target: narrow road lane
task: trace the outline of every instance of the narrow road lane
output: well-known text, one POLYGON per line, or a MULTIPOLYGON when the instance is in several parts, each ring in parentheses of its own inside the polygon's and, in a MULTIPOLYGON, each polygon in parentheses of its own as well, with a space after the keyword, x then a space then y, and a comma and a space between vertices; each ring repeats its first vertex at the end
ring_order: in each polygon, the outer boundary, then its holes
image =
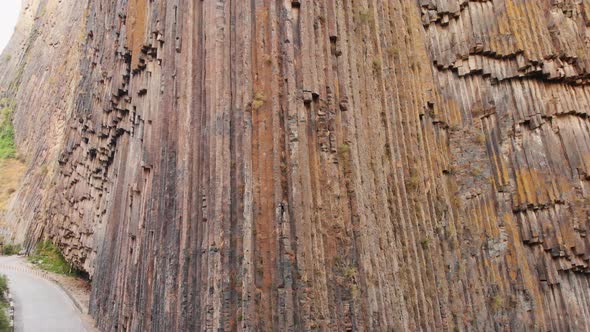
POLYGON ((17 257, 0 257, 0 273, 5 274, 9 279, 9 287, 13 297, 15 309, 15 328, 16 332, 41 331, 70 331, 75 332, 86 331, 80 313, 66 293, 57 285, 53 282, 43 278, 39 272, 31 270, 19 264, 17 257))

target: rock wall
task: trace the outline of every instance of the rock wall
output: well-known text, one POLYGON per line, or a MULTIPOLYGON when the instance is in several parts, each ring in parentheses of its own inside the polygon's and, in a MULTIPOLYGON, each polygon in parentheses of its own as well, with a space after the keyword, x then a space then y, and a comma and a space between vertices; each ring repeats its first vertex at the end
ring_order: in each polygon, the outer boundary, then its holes
MULTIPOLYGON (((48 188, 23 185, 14 210, 30 243, 47 236, 59 244, 69 261, 88 272, 93 280, 91 311, 104 331, 281 330, 515 330, 590 331, 589 242, 586 234, 590 221, 589 47, 590 0, 485 0, 235 1, 142 0, 50 1, 65 10, 51 12, 58 18, 53 29, 43 24, 42 35, 54 32, 62 38, 54 56, 24 63, 25 73, 46 60, 49 68, 59 67, 66 51, 70 71, 50 71, 45 76, 25 75, 17 90, 17 128, 20 150, 33 151, 54 146, 42 143, 44 135, 55 136, 57 165, 48 172, 54 184, 48 188), (63 120, 63 130, 47 130, 38 122, 51 115, 63 120), (34 214, 18 207, 32 203, 36 194, 47 197, 34 214), (65 26, 80 36, 80 48, 72 47, 65 26), (30 116, 31 104, 54 110, 30 116)), ((33 45, 22 54, 45 51, 49 44, 33 45)))
POLYGON ((41 0, 23 0, 20 17, 12 38, 0 58, 0 95, 17 105, 14 115, 15 139, 18 146, 18 159, 28 164, 24 180, 11 205, 6 217, 14 229, 12 237, 18 243, 24 242, 31 248, 38 238, 37 234, 43 234, 45 220, 50 219, 52 213, 48 208, 48 204, 61 194, 53 190, 58 165, 57 160, 62 147, 63 138, 68 129, 67 121, 75 108, 75 99, 78 93, 77 87, 80 76, 81 49, 84 45, 85 29, 84 15, 87 1, 41 0))

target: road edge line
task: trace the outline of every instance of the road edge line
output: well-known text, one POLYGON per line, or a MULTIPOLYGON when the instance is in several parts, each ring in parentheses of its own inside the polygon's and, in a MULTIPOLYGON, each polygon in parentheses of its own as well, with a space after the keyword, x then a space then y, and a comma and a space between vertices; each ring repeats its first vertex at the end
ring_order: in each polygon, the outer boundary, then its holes
POLYGON ((83 310, 82 306, 75 298, 68 289, 64 286, 58 281, 50 276, 47 278, 59 286, 66 294, 74 304, 77 309, 78 309, 80 313, 84 314, 88 314, 83 310))

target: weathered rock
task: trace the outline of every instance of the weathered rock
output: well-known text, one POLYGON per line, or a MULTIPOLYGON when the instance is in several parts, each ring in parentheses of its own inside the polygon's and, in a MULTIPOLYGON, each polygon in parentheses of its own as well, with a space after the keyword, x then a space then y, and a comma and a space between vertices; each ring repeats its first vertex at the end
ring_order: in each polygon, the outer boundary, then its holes
POLYGON ((30 0, 9 50, 12 60, 0 66, 3 92, 16 95, 18 145, 31 161, 30 171, 11 212, 20 237, 32 245, 43 236, 58 243, 68 260, 93 276, 92 312, 103 330, 157 331, 192 330, 555 330, 590 330, 589 227, 590 153, 588 28, 590 20, 590 2, 569 0, 265 1, 30 0), (53 162, 46 176, 34 171, 41 165, 53 162))

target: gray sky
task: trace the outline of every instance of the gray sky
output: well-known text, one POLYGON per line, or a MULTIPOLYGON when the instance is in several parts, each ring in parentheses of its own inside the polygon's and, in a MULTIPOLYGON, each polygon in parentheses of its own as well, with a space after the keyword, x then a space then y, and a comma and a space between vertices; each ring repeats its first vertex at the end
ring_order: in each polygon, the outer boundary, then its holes
POLYGON ((21 0, 1 0, 0 7, 0 52, 4 49, 6 45, 9 41, 13 33, 17 20, 21 5, 21 0))

